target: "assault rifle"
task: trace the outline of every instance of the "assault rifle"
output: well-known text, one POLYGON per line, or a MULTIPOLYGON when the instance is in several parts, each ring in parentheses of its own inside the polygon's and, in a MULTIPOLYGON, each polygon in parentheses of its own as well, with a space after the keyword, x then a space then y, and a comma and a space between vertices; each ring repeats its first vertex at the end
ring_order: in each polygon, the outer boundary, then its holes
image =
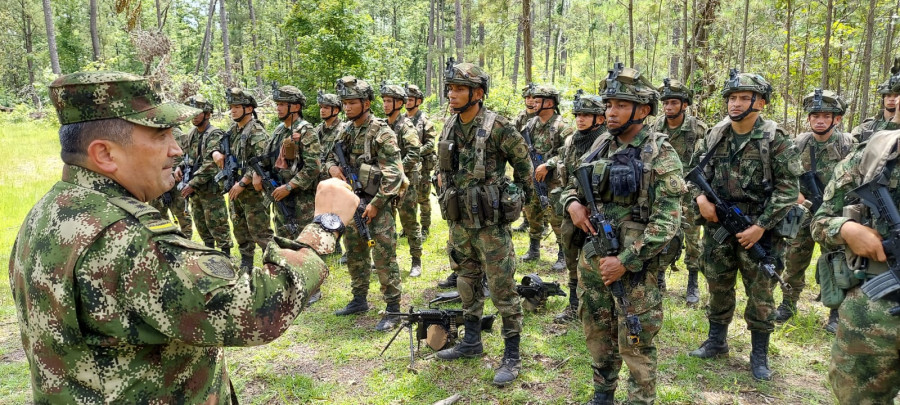
MULTIPOLYGON (((592 166, 584 165, 576 169, 576 179, 585 196, 590 209, 589 221, 597 234, 587 236, 586 242, 591 243, 590 247, 585 246, 585 254, 587 258, 588 250, 593 250, 593 255, 614 256, 619 253, 620 243, 611 222, 598 210, 590 180, 593 174, 592 166)), ((621 278, 610 284, 610 289, 625 317, 625 325, 628 331, 629 342, 633 345, 640 343, 639 335, 642 331, 641 323, 637 316, 628 312, 629 303, 626 296, 623 282, 621 278)))
MULTIPOLYGON (((409 329, 410 366, 414 365, 415 353, 412 325, 416 325, 416 337, 421 348, 421 340, 426 340, 426 344, 437 352, 455 343, 459 336, 458 327, 464 324, 464 311, 460 309, 427 309, 415 311, 411 306, 409 312, 386 312, 384 316, 397 316, 404 320, 404 324, 397 331, 380 353, 381 356, 391 345, 404 328, 409 329)), ((481 317, 481 330, 490 332, 496 315, 489 315, 481 317)))
POLYGON ((337 141, 334 146, 334 151, 341 169, 345 177, 346 181, 351 187, 353 191, 360 199, 360 201, 353 218, 356 227, 360 235, 366 242, 368 247, 374 247, 375 243, 370 233, 363 214, 368 203, 368 198, 364 190, 364 185, 360 183, 358 175, 355 169, 350 164, 345 153, 342 141, 337 141))
POLYGON ((799 180, 801 188, 809 193, 803 196, 812 203, 810 209, 810 215, 814 215, 823 202, 823 199, 825 186, 822 182, 817 173, 816 166, 816 158, 814 150, 812 146, 809 146, 810 162, 811 169, 808 171, 800 175, 799 180))
POLYGON ((233 154, 231 149, 229 132, 222 137, 220 148, 225 155, 225 159, 223 167, 214 177, 214 181, 218 182, 225 178, 224 188, 224 192, 228 193, 237 181, 236 179, 240 166, 236 158, 233 154))
MULTIPOLYGON (((279 201, 273 201, 275 205, 281 213, 285 221, 285 227, 291 235, 298 235, 300 230, 295 218, 296 200, 289 196, 279 201)), ((252 157, 248 162, 250 166, 262 179, 262 184, 268 199, 271 197, 276 188, 282 186, 260 165, 260 156, 252 157)))
MULTIPOLYGON (((177 190, 180 191, 189 186, 189 183, 193 177, 198 162, 191 164, 191 159, 189 153, 185 152, 183 158, 181 166, 182 170, 182 180, 177 185, 177 190)), ((190 213, 189 205, 190 196, 185 198, 186 202, 185 203, 184 214, 187 215, 190 213)))
MULTIPOLYGON (((719 244, 724 243, 728 237, 744 231, 754 224, 749 217, 741 211, 738 206, 722 199, 718 196, 709 184, 703 172, 705 165, 703 162, 689 172, 685 179, 699 187, 710 201, 714 204, 720 227, 712 236, 719 244)), ((748 251, 751 258, 759 263, 760 270, 766 273, 768 277, 776 279, 781 285, 783 289, 788 290, 792 289, 776 271, 776 259, 759 244, 755 243, 748 251)), ((710 157, 714 151, 709 151, 710 157)))
MULTIPOLYGON (((541 209, 546 209, 549 205, 549 200, 548 187, 545 181, 536 181, 535 172, 538 166, 544 163, 544 155, 537 153, 530 136, 531 126, 526 126, 522 133, 522 135, 529 149, 529 154, 533 167, 532 175, 535 187, 535 190, 539 198, 541 209)), ((550 176, 549 171, 547 176, 550 176)))
MULTIPOLYGON (((895 203, 890 194, 888 187, 890 183, 889 174, 895 162, 890 162, 888 167, 872 180, 853 190, 863 203, 876 213, 878 218, 884 221, 889 225, 888 234, 882 241, 882 245, 887 258, 887 263, 889 270, 863 283, 861 289, 870 300, 878 300, 890 294, 900 290, 900 214, 895 203)), ((900 306, 896 306, 888 311, 892 316, 900 316, 900 306)))

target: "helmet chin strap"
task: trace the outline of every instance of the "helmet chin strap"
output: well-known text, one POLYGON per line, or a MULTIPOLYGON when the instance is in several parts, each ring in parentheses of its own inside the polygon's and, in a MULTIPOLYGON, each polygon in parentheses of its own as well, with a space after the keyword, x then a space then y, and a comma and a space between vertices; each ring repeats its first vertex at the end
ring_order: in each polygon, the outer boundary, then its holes
POLYGON ((751 113, 761 111, 752 107, 757 99, 757 93, 753 92, 753 94, 750 101, 750 105, 747 110, 740 114, 736 116, 729 115, 729 117, 732 121, 737 122, 741 121, 745 118, 751 113))
POLYGON ((243 114, 239 117, 235 119, 234 117, 232 121, 240 123, 249 113, 247 113, 246 108, 246 106, 242 105, 242 110, 243 114))
POLYGON ((340 112, 340 110, 335 107, 331 106, 331 111, 333 111, 337 110, 339 112, 336 112, 326 117, 322 117, 322 119, 326 121, 332 118, 337 116, 340 112))
POLYGON ((361 117, 365 114, 370 111, 370 108, 365 108, 361 113, 355 116, 347 116, 348 120, 352 122, 355 121, 361 117))
POLYGON ((822 136, 828 134, 836 125, 835 120, 833 115, 831 119, 831 124, 828 128, 823 131, 817 131, 814 129, 812 129, 812 132, 817 135, 822 136))
POLYGON ((469 86, 469 100, 466 104, 459 108, 453 108, 454 112, 458 114, 462 113, 466 111, 471 107, 478 103, 482 100, 473 100, 473 88, 469 86))
POLYGON ((634 118, 636 111, 637 107, 637 103, 633 103, 632 110, 628 121, 624 124, 618 128, 610 128, 609 131, 611 134, 617 137, 624 133, 628 129, 635 124, 643 124, 644 119, 635 120, 634 118))
POLYGON ((597 123, 598 115, 594 114, 596 115, 592 115, 592 121, 591 126, 584 132, 590 132, 595 130, 600 127, 603 123, 597 123))
MULTIPOLYGON (((684 115, 684 109, 680 108, 678 113, 674 115, 665 115, 666 119, 671 120, 677 119, 679 117, 683 115, 684 115)), ((684 107, 684 101, 679 100, 681 104, 680 107, 684 107)))
POLYGON ((540 106, 539 108, 535 110, 534 114, 537 115, 541 113, 542 111, 547 110, 553 110, 558 112, 558 108, 556 106, 552 107, 544 107, 544 102, 542 101, 547 99, 546 98, 540 97, 541 101, 540 106))

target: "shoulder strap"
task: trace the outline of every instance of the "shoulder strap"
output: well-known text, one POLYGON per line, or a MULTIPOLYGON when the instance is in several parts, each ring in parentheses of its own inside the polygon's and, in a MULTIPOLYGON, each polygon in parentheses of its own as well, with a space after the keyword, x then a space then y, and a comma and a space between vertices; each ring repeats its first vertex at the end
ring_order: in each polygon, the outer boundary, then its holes
POLYGON ((158 210, 153 207, 134 198, 128 197, 112 197, 108 199, 109 203, 119 208, 138 219, 143 225, 155 235, 174 233, 180 233, 180 229, 170 221, 162 217, 158 210))
POLYGON ((458 114, 454 114, 446 121, 441 133, 440 140, 448 140, 456 138, 453 134, 453 128, 455 125, 458 118, 458 114))
POLYGON ((496 113, 488 110, 485 113, 483 124, 477 131, 475 141, 475 146, 476 160, 473 174, 476 179, 480 181, 485 179, 486 174, 485 172, 484 155, 487 141, 493 129, 494 123, 497 117, 496 113))
POLYGON ((378 118, 373 118, 366 132, 364 140, 364 153, 362 157, 363 161, 367 162, 371 161, 372 157, 372 143, 377 133, 380 128, 381 122, 378 118))
POLYGON ((773 176, 771 160, 771 144, 774 140, 777 128, 777 124, 771 120, 764 120, 764 124, 762 128, 763 132, 763 139, 759 141, 760 154, 763 162, 763 167, 764 177, 771 187, 773 184, 773 176))

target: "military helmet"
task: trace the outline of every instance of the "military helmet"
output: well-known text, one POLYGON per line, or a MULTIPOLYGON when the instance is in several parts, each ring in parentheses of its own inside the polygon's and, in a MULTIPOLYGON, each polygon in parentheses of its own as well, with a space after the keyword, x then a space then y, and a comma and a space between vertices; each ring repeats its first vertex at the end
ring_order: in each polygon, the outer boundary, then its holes
POLYGON ((383 82, 380 87, 380 93, 382 97, 386 96, 401 100, 406 101, 408 96, 406 90, 403 86, 392 84, 388 84, 383 82))
POLYGON ((337 80, 336 87, 336 92, 341 100, 355 99, 374 100, 374 92, 371 86, 365 80, 359 79, 353 76, 346 76, 337 80))
POLYGON ((678 99, 690 105, 692 104, 693 92, 679 81, 675 79, 665 78, 663 81, 663 85, 657 89, 661 93, 660 100, 663 101, 670 99, 678 99))
POLYGON ((300 104, 301 106, 305 106, 307 102, 307 99, 300 89, 290 85, 286 85, 273 89, 272 99, 277 102, 284 102, 296 104, 300 104))
POLYGON ((62 76, 53 81, 49 87, 49 96, 56 110, 60 125, 105 119, 118 118, 140 125, 157 128, 166 128, 178 125, 194 117, 202 111, 183 104, 171 102, 163 102, 160 96, 152 90, 151 86, 145 78, 127 73, 111 71, 96 71, 94 72, 78 72, 62 76))
POLYGON ((645 104, 651 107, 650 115, 656 115, 658 108, 658 102, 659 94, 653 87, 649 80, 637 70, 632 68, 625 68, 621 62, 615 62, 613 69, 609 69, 609 74, 606 80, 600 86, 599 91, 604 100, 618 99, 631 101, 640 104, 645 104))
POLYGON ((807 113, 826 112, 830 112, 839 115, 843 115, 847 108, 847 104, 842 97, 829 90, 816 89, 816 90, 806 95, 803 100, 803 108, 807 113))
POLYGON ((211 113, 213 112, 214 108, 213 104, 208 102, 201 94, 190 96, 184 104, 191 107, 200 109, 204 112, 211 113))
POLYGON ((604 115, 606 110, 605 102, 603 100, 600 96, 585 94, 583 90, 579 89, 576 93, 573 102, 573 114, 583 114, 604 115))
POLYGON ((228 105, 238 105, 251 106, 255 108, 257 107, 257 103, 254 97, 250 93, 246 92, 239 88, 232 88, 226 89, 225 95, 225 99, 228 105))
POLYGON ((722 92, 723 98, 726 98, 733 93, 741 91, 750 91, 758 94, 762 96, 766 103, 770 103, 773 90, 772 86, 761 76, 757 74, 743 73, 734 68, 730 70, 729 77, 725 82, 722 92))
POLYGON ((535 86, 533 91, 532 96, 536 98, 543 98, 550 99, 554 100, 557 107, 560 103, 560 92, 556 88, 551 85, 539 85, 535 86))
POLYGON ((342 104, 339 97, 335 94, 328 93, 324 93, 322 90, 318 90, 317 96, 316 98, 317 104, 331 106, 335 107, 342 108, 342 104))
POLYGON ((890 70, 890 76, 877 87, 877 92, 883 96, 889 94, 896 94, 900 93, 900 57, 895 57, 893 64, 890 70))
POLYGON ((533 97, 534 95, 534 91, 536 87, 534 83, 529 83, 527 86, 522 88, 522 98, 533 97))
POLYGON ((446 62, 445 77, 445 83, 462 85, 474 88, 482 88, 486 97, 489 92, 489 86, 490 79, 489 75, 476 65, 469 63, 456 63, 452 57, 446 62))
POLYGON ((426 98, 424 94, 418 86, 413 84, 408 84, 406 87, 406 91, 408 95, 408 97, 413 98, 422 99, 426 98))

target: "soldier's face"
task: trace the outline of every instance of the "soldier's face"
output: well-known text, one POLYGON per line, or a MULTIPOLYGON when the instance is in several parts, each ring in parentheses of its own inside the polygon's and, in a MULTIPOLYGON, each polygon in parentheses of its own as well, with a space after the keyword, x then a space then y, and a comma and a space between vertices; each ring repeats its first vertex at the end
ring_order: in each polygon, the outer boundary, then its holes
POLYGON ((612 99, 607 102, 606 117, 607 127, 611 129, 617 129, 625 125, 631 117, 634 108, 634 120, 644 119, 650 112, 650 107, 646 105, 636 105, 632 102, 627 100, 612 99))
POLYGON ((176 184, 173 176, 174 158, 183 154, 173 136, 171 128, 153 128, 135 124, 132 134, 132 142, 127 145, 116 145, 110 152, 116 163, 116 169, 114 173, 114 179, 140 200, 145 202, 157 198, 176 184))
POLYGON ((834 116, 833 113, 827 112, 816 112, 808 115, 808 121, 811 129, 816 132, 822 132, 827 130, 832 124, 836 125, 841 122, 842 116, 834 116))
POLYGON ((448 103, 451 108, 461 108, 472 100, 476 100, 483 96, 483 90, 479 88, 477 89, 473 89, 467 86, 456 84, 448 84, 448 103), (472 96, 470 101, 470 90, 472 90, 472 96))
POLYGON ((580 131, 584 131, 589 129, 594 123, 594 119, 596 116, 596 124, 600 125, 605 121, 605 117, 601 115, 596 115, 583 113, 575 114, 575 118, 576 128, 580 131))
POLYGON ((535 101, 534 97, 531 96, 527 96, 524 98, 526 111, 528 113, 532 113, 536 110, 535 105, 535 101))
POLYGON ((241 118, 243 116, 245 108, 241 105, 230 105, 230 113, 231 117, 233 120, 237 120, 241 118))
POLYGON ((368 100, 364 101, 360 99, 347 99, 342 101, 344 113, 349 117, 355 117, 360 115, 363 111, 365 107, 365 102, 368 102, 368 100))
POLYGON ((415 108, 418 106, 417 103, 419 99, 413 97, 409 97, 406 102, 405 106, 407 110, 410 110, 415 108))
MULTIPOLYGON (((729 95, 727 99, 727 104, 728 114, 731 116, 737 116, 745 112, 749 108, 750 108, 754 93, 750 91, 738 91, 729 95)), ((765 101, 761 96, 757 95, 755 102, 753 103, 753 107, 758 110, 762 110, 765 106, 765 101)), ((751 118, 755 120, 757 118, 753 117, 751 118)))
POLYGON ((383 96, 384 111, 388 115, 392 114, 395 111, 399 109, 401 104, 403 100, 399 99, 389 96, 383 96))
POLYGON ((204 112, 199 114, 192 118, 192 121, 191 121, 194 126, 199 126, 204 122, 207 113, 204 112))
POLYGON ((668 99, 663 101, 663 111, 666 116, 675 116, 679 114, 687 108, 687 104, 679 99, 668 99))
POLYGON ((334 112, 335 107, 327 105, 320 105, 319 111, 320 113, 320 118, 325 119, 331 116, 334 112))
POLYGON ((286 117, 289 112, 290 106, 290 104, 286 102, 285 102, 280 101, 276 102, 276 108, 277 114, 279 118, 284 119, 281 117, 286 117))
POLYGON ((883 96, 884 104, 884 108, 887 110, 892 110, 896 109, 899 103, 900 99, 900 94, 896 93, 890 93, 883 96))

